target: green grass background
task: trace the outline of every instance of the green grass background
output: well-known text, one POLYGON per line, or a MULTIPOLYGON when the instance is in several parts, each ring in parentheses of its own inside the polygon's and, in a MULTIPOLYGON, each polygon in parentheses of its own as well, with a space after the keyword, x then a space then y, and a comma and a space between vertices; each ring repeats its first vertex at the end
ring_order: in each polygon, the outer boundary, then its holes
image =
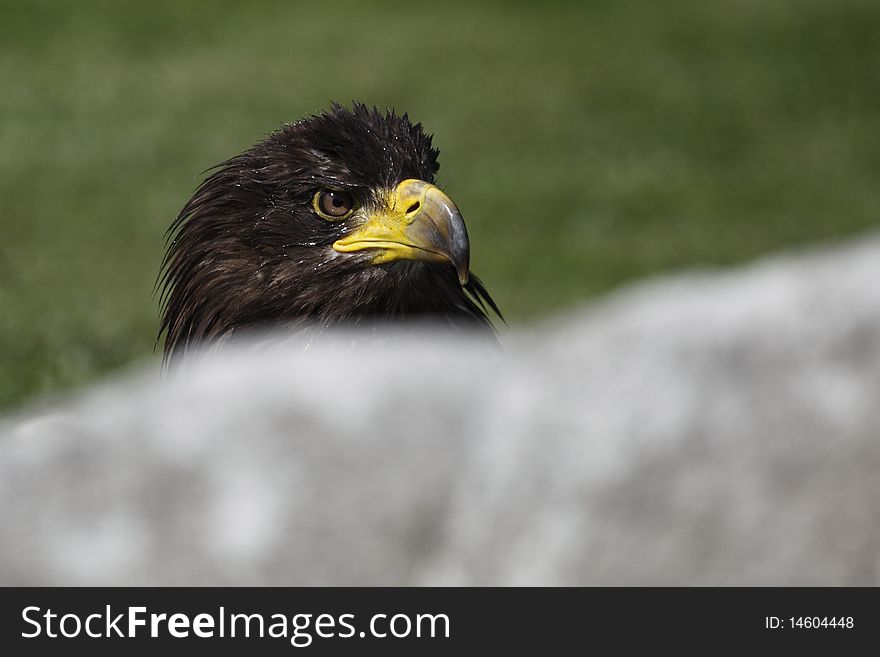
POLYGON ((684 267, 734 263, 780 247, 853 234, 878 224, 880 206, 880 3, 807 0, 537 3, 189 2, 178 0, 156 2, 0 2, 0 409, 35 395, 72 388, 128 363, 152 359, 158 305, 150 295, 163 250, 162 233, 198 183, 199 172, 248 146, 282 123, 325 107, 330 99, 393 106, 423 122, 442 151, 440 183, 462 208, 472 237, 472 262, 514 325, 597 295, 629 279, 684 267))

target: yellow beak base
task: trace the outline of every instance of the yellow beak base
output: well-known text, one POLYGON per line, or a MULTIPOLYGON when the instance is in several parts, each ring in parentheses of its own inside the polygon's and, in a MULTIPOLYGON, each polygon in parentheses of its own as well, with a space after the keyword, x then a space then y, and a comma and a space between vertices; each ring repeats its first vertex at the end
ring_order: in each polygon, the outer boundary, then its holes
POLYGON ((469 242, 466 227, 459 211, 451 199, 435 186, 417 179, 408 179, 401 182, 389 195, 388 206, 381 211, 368 215, 364 223, 351 233, 333 244, 334 251, 348 253, 371 249, 376 251, 372 264, 379 264, 402 260, 449 262, 456 268, 461 285, 467 284, 469 273, 469 242))

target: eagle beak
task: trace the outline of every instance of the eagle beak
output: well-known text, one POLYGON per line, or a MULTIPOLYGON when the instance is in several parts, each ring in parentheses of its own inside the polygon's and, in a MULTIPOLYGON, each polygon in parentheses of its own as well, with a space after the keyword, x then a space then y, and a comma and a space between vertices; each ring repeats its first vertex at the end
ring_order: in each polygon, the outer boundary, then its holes
POLYGON ((366 221, 351 233, 334 243, 333 247, 337 252, 346 253, 371 249, 377 251, 371 263, 378 264, 401 260, 410 260, 451 263, 456 269, 460 283, 467 284, 469 274, 469 242, 466 228, 461 214, 451 199, 438 188, 421 180, 407 179, 400 183, 389 195, 387 207, 366 217, 366 221))

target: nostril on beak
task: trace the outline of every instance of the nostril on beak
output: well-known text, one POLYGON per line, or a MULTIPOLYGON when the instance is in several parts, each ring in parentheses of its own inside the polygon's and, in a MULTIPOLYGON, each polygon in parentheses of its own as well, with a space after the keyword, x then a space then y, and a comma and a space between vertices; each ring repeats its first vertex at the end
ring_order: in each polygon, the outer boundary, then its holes
POLYGON ((415 213, 416 212, 420 209, 420 201, 416 201, 410 205, 407 209, 406 211, 406 215, 410 215, 415 213))

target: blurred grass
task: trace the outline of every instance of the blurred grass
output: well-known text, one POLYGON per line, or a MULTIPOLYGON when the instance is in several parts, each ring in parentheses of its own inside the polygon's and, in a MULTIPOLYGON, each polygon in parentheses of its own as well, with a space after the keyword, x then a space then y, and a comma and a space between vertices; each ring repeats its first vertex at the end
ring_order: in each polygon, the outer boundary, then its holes
POLYGON ((163 250, 162 233, 198 182, 199 172, 248 146, 279 125, 326 106, 329 100, 357 100, 406 110, 434 133, 442 152, 440 182, 462 208, 472 236, 473 262, 513 324, 595 295, 629 279, 683 266, 732 263, 784 246, 851 234, 878 224, 880 205, 880 3, 826 0, 546 3, 403 3, 175 2, 0 2, 0 409, 32 395, 70 388, 129 362, 151 358, 158 314, 151 290, 163 250))

